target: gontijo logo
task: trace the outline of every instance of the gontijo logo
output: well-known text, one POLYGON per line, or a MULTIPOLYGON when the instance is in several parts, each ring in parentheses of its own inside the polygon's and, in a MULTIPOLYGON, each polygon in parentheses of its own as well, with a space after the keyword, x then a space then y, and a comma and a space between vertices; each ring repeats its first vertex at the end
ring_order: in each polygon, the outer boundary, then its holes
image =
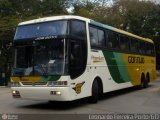
POLYGON ((144 57, 140 57, 128 56, 128 63, 145 63, 144 57))
POLYGON ((81 92, 81 88, 85 82, 80 83, 76 84, 77 85, 73 88, 77 94, 80 94, 81 92))

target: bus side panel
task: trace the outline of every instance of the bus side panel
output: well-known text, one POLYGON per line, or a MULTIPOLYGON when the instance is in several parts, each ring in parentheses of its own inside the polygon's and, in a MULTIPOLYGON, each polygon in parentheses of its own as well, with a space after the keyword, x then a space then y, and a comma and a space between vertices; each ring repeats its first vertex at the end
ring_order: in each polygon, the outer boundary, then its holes
POLYGON ((112 52, 107 51, 103 51, 103 53, 105 57, 106 63, 110 72, 111 75, 114 81, 119 84, 122 83, 131 82, 132 79, 128 71, 127 67, 126 62, 123 56, 125 54, 112 52))
POLYGON ((146 75, 148 73, 150 74, 150 78, 151 80, 155 79, 155 58, 153 57, 149 57, 138 55, 119 53, 109 51, 93 50, 92 50, 90 54, 91 60, 90 64, 88 64, 84 73, 76 79, 72 80, 72 81, 76 84, 71 86, 72 95, 73 99, 79 99, 84 97, 91 96, 91 94, 92 84, 95 78, 98 77, 101 79, 103 86, 103 93, 107 92, 121 89, 138 85, 141 83, 141 74, 143 73, 146 75))
POLYGON ((106 92, 112 91, 129 87, 134 86, 131 84, 131 80, 125 65, 124 64, 123 54, 117 54, 113 52, 105 51, 106 50, 102 51, 100 50, 97 52, 92 52, 92 66, 97 66, 96 68, 93 72, 93 74, 100 77, 103 83, 103 88, 105 93, 106 92))
POLYGON ((144 65, 145 67, 144 61, 144 57, 142 57, 138 55, 128 54, 124 54, 124 56, 123 54, 126 65, 127 70, 131 78, 132 83, 135 87, 135 85, 140 85, 141 81, 141 75, 144 71, 144 65))
POLYGON ((155 79, 155 71, 156 73, 155 66, 155 58, 153 57, 151 57, 139 55, 130 54, 120 53, 105 51, 103 51, 103 53, 105 57, 106 63, 110 72, 110 73, 112 77, 115 82, 120 84, 121 83, 131 82, 133 86, 138 85, 140 85, 141 81, 141 77, 142 73, 144 73, 146 77, 147 73, 149 73, 150 79, 151 81, 155 79))
POLYGON ((149 73, 150 79, 150 81, 152 81, 156 79, 156 75, 155 62, 155 58, 153 57, 144 56, 138 55, 128 54, 124 54, 124 57, 125 61, 128 71, 128 72, 131 77, 133 86, 134 85, 140 85, 141 83, 141 77, 142 73, 144 73, 146 77, 147 73, 149 73))

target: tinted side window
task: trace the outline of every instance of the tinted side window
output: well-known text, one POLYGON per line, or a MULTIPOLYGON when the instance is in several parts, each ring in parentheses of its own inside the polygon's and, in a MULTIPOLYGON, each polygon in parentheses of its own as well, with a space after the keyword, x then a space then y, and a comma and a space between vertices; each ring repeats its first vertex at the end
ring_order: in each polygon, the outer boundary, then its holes
POLYGON ((128 51, 130 47, 130 42, 128 37, 120 35, 119 37, 120 41, 120 50, 124 51, 128 51))
POLYGON ((141 41, 139 41, 139 45, 138 49, 140 54, 145 54, 146 52, 145 53, 146 47, 146 46, 145 42, 141 41))
POLYGON ((119 49, 119 44, 118 35, 115 33, 111 31, 107 31, 108 36, 107 47, 110 48, 115 49, 119 49))
POLYGON ((92 27, 90 27, 90 36, 91 46, 98 46, 98 33, 96 28, 92 27))
POLYGON ((150 44, 151 51, 151 55, 154 56, 155 56, 155 52, 154 45, 152 44, 150 44))
POLYGON ((138 40, 134 39, 131 39, 130 46, 131 51, 134 52, 138 52, 139 43, 138 40))
POLYGON ((76 20, 72 20, 71 25, 71 34, 75 36, 80 37, 85 39, 86 37, 86 30, 85 23, 81 21, 76 20))
POLYGON ((98 47, 105 46, 105 42, 104 31, 94 27, 90 27, 90 36, 91 46, 97 46, 98 47))
POLYGON ((98 37, 99 43, 98 41, 99 45, 100 46, 105 46, 105 44, 104 31, 102 30, 98 30, 98 37))
POLYGON ((154 49, 154 45, 150 43, 146 43, 146 54, 149 55, 154 56, 155 54, 154 49))

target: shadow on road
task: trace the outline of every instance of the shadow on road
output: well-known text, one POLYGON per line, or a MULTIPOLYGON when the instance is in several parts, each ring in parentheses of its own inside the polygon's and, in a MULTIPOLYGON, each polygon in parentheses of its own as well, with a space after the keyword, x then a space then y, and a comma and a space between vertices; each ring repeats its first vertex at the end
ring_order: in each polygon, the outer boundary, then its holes
POLYGON ((77 100, 73 101, 69 102, 71 101, 67 102, 52 101, 38 103, 36 104, 27 105, 23 106, 19 106, 22 108, 36 109, 40 109, 53 110, 67 110, 74 109, 78 107, 87 105, 88 103, 87 104, 86 99, 80 99, 82 100, 77 100))

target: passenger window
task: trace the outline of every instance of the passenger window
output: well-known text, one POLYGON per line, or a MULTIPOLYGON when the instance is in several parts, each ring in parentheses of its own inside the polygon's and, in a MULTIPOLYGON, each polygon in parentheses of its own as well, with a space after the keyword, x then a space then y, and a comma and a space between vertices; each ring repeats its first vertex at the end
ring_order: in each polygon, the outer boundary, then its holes
POLYGON ((149 55, 154 56, 155 52, 154 54, 154 48, 153 44, 149 43, 146 43, 146 54, 149 55))
POLYGON ((154 56, 155 56, 155 49, 153 44, 150 44, 151 46, 150 45, 151 49, 151 55, 154 56))
POLYGON ((130 48, 132 52, 138 52, 139 42, 135 39, 131 39, 131 41, 130 48))
POLYGON ((106 32, 108 33, 108 38, 107 47, 110 48, 115 49, 119 49, 119 44, 118 35, 115 33, 111 31, 106 32))
POLYGON ((86 30, 85 23, 81 21, 75 20, 74 19, 71 23, 71 33, 72 35, 86 39, 86 30))
POLYGON ((146 53, 147 55, 151 55, 152 54, 151 49, 151 47, 149 43, 146 43, 146 53))
POLYGON ((129 38, 128 38, 124 36, 120 35, 119 37, 120 41, 120 50, 125 51, 129 50, 129 48, 130 44, 128 43, 130 43, 129 38))
POLYGON ((99 46, 105 46, 105 44, 104 31, 102 30, 98 30, 98 36, 99 42, 99 46))
POLYGON ((97 29, 92 27, 90 27, 90 36, 91 46, 98 46, 98 34, 97 36, 98 32, 97 34, 97 29))
POLYGON ((145 53, 146 47, 146 46, 145 42, 141 41, 139 43, 139 48, 138 49, 140 54, 145 54, 146 52, 145 53))

